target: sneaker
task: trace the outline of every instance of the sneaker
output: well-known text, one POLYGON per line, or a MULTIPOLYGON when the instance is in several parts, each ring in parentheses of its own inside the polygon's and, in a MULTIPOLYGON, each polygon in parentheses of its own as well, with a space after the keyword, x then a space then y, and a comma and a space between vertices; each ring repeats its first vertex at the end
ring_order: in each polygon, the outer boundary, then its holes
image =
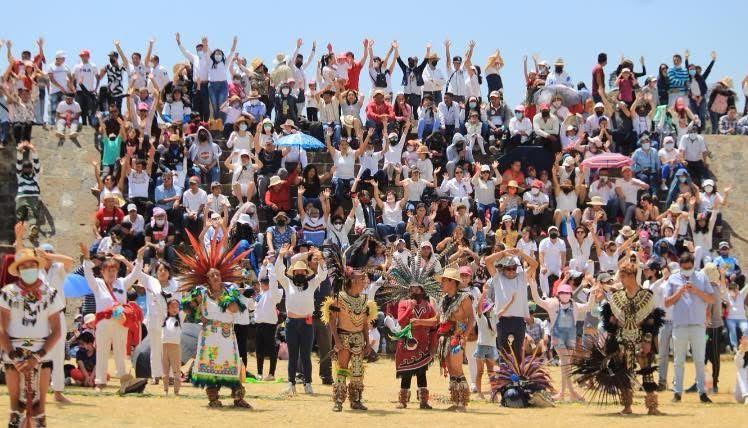
POLYGON ((692 386, 685 390, 686 393, 694 393, 698 391, 698 389, 696 384, 695 382, 692 386))
POLYGON ((681 402, 681 394, 677 393, 675 393, 672 400, 670 400, 674 403, 677 403, 681 402))
POLYGON ((712 401, 708 396, 706 393, 701 393, 703 394, 700 394, 699 398, 702 403, 712 403, 712 401))
POLYGON ((274 379, 276 378, 272 375, 262 376, 262 380, 267 382, 276 380, 274 379))
POLYGON ((477 393, 477 389, 476 385, 472 384, 474 385, 471 385, 470 389, 471 393, 477 393))
POLYGON ((296 394, 295 384, 289 383, 288 383, 286 388, 283 390, 283 394, 286 395, 291 396, 295 396, 296 394))
POLYGON ((304 389, 305 393, 309 395, 313 395, 314 393, 312 387, 313 386, 309 383, 305 383, 304 385, 304 389))

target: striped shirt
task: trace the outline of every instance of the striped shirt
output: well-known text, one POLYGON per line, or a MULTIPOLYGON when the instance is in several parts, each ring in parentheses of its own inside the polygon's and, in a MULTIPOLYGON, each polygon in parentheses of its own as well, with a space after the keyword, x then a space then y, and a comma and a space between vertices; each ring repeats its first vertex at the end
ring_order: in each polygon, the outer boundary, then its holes
POLYGON ((669 86, 672 91, 674 89, 679 90, 685 90, 689 79, 689 75, 687 69, 683 67, 670 67, 667 72, 669 82, 669 86))
POLYGON ((40 197, 40 188, 38 182, 38 175, 40 171, 38 156, 36 152, 31 151, 31 160, 33 167, 32 172, 28 175, 22 173, 24 158, 23 152, 19 151, 17 154, 16 170, 18 187, 17 188, 17 198, 26 197, 40 197))

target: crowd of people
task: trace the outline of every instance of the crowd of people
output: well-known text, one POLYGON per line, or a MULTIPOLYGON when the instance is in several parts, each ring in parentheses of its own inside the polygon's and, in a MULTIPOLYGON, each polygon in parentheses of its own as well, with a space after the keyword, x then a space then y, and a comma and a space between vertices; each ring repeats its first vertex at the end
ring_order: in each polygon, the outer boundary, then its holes
MULTIPOLYGON (((533 355, 563 368, 555 400, 584 401, 573 367, 601 336, 617 337, 627 369, 657 367, 644 375, 649 413, 658 414, 656 392, 672 388, 674 402, 693 389, 706 404, 720 388, 720 354, 732 351, 739 371, 734 398, 748 405, 748 329, 745 278, 726 235, 720 210, 729 204, 731 186, 711 176, 705 134, 748 135, 748 114, 739 114, 731 77, 709 83, 717 53, 703 69, 685 51, 650 76, 641 57, 641 73, 627 57, 610 67, 605 52, 596 57, 588 85, 569 76, 563 59, 524 58, 525 97, 511 105, 504 98, 502 79, 505 63, 498 49, 479 66, 473 40, 459 53, 445 40, 443 61, 430 43, 422 56, 401 57, 396 40, 375 53, 375 40, 364 40, 362 54, 313 45, 305 58, 299 38, 291 55, 278 53, 271 63, 240 56, 237 36, 227 54, 204 37, 190 50, 177 32, 175 42, 186 60, 166 68, 149 40, 146 53, 125 53, 116 40, 104 67, 97 67, 85 48, 74 66, 60 50, 48 64, 41 38, 36 53, 25 51, 16 59, 10 41, 5 41, 9 63, 0 86, 0 144, 14 143, 17 151, 17 254, 6 270, 15 277, 2 291, 0 340, 9 385, 39 369, 39 406, 31 414, 41 427, 49 379, 59 401, 66 381, 101 390, 107 383, 110 351, 125 391, 139 381, 128 378, 125 358, 142 339, 150 344, 150 379, 178 395, 181 385, 180 335, 186 324, 201 324, 202 341, 188 380, 206 388, 211 407, 220 406, 219 387, 230 386, 235 407, 246 407, 242 376, 274 381, 279 348, 289 360, 285 393, 295 395, 297 382, 313 394, 312 349, 319 350, 321 383, 333 385, 334 410, 340 411, 347 395, 352 409, 363 410, 363 363, 395 348, 400 408, 408 407, 412 377, 416 376, 420 408, 430 408, 425 372, 436 353, 448 381, 454 410, 465 410, 473 392, 482 398, 482 374, 491 375, 504 359, 533 355), (93 145, 101 156, 91 166, 96 182, 91 235, 81 236, 80 255, 64 256, 39 241, 40 168, 36 124, 49 128, 59 144, 93 145), (90 289, 71 333, 58 315, 64 303, 64 281, 80 256, 79 274, 90 289), (41 305, 48 320, 26 324, 23 301, 41 305), (683 375, 687 354, 693 358, 697 381, 688 389, 683 375), (628 299, 648 309, 642 317, 619 308, 628 299), (258 373, 247 373, 248 342, 255 350, 258 373), (359 91, 361 71, 368 74, 371 91, 359 91), (608 312, 634 323, 617 329, 608 312), (81 140, 81 127, 93 128, 93 141, 81 140), (672 350, 675 374, 668 384, 668 359, 672 350), (14 343, 14 337, 36 337, 33 345, 14 343), (393 81, 396 66, 401 71, 400 90, 393 81), (68 357, 78 361, 71 370, 63 370, 68 357), (646 318, 658 327, 635 327, 646 318), (711 363, 711 383, 705 376, 705 362, 711 363)), ((620 394, 625 413, 631 412, 631 387, 620 394)), ((12 422, 23 417, 19 402, 11 398, 12 422)))

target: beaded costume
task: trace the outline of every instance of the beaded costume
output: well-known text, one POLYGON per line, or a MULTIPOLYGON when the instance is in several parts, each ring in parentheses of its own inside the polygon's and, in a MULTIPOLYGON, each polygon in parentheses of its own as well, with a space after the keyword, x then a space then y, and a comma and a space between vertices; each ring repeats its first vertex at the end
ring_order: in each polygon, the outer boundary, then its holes
MULTIPOLYGON (((470 294, 459 290, 455 296, 444 295, 438 303, 439 315, 437 355, 444 377, 448 374, 446 367, 447 359, 450 354, 455 354, 463 350, 461 343, 462 339, 467 333, 467 325, 462 322, 457 322, 451 319, 452 315, 461 307, 462 303, 465 299, 470 299, 470 294)), ((449 387, 451 400, 455 405, 466 407, 469 401, 470 393, 470 389, 467 381, 464 375, 462 376, 450 376, 449 387)))

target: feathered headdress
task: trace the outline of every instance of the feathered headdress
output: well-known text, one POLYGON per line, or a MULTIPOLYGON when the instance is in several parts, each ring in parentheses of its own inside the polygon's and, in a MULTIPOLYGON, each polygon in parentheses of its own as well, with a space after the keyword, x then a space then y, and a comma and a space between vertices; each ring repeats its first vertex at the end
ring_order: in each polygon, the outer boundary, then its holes
POLYGON ((536 353, 530 355, 517 357, 512 349, 508 351, 502 349, 499 367, 495 374, 490 377, 492 392, 491 398, 493 402, 500 396, 503 405, 510 407, 506 401, 506 395, 514 394, 513 401, 523 403, 526 407, 530 402, 533 394, 545 391, 552 391, 550 376, 544 367, 544 359, 536 353))
POLYGON ((390 281, 382 287, 379 292, 384 302, 397 302, 403 299, 409 298, 410 291, 410 287, 415 286, 422 287, 427 296, 436 298, 439 294, 441 289, 436 277, 440 273, 436 268, 435 258, 424 263, 418 251, 416 254, 408 258, 407 262, 397 257, 393 258, 393 265, 387 276, 390 281))
POLYGON ((376 240, 374 233, 367 229, 357 238, 355 242, 344 251, 341 251, 340 247, 334 243, 323 245, 321 249, 331 284, 335 294, 344 289, 346 284, 354 274, 368 274, 377 273, 383 276, 386 274, 382 270, 372 267, 354 266, 351 260, 355 253, 361 250, 364 243, 367 239, 376 240))
POLYGON ((181 284, 179 291, 188 291, 200 284, 207 284, 207 273, 212 269, 217 269, 220 273, 222 282, 240 282, 243 278, 241 268, 239 264, 251 250, 236 254, 237 245, 228 251, 226 247, 228 237, 224 235, 220 240, 212 240, 209 249, 202 244, 187 230, 187 235, 193 254, 187 254, 176 250, 181 266, 181 284))

